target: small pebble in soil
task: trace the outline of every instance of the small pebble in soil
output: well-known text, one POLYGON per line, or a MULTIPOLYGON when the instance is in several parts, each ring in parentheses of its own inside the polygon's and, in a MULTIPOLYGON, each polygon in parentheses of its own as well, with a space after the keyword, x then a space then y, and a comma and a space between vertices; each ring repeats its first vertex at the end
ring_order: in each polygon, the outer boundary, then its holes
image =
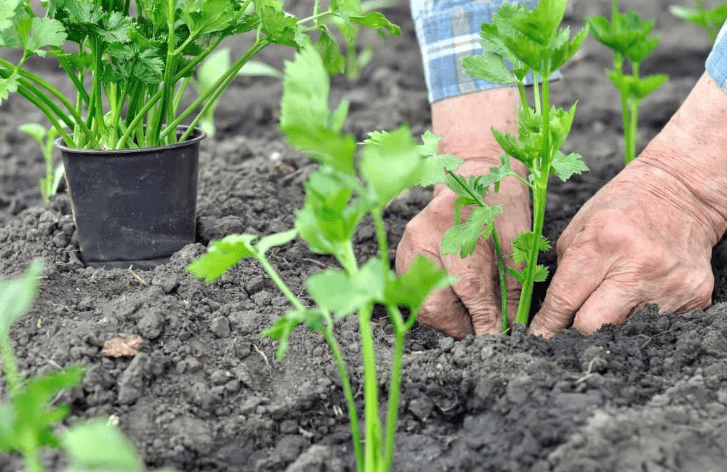
POLYGON ((230 325, 229 320, 225 317, 216 317, 210 324, 210 330, 213 334, 219 338, 227 338, 230 334, 230 325))

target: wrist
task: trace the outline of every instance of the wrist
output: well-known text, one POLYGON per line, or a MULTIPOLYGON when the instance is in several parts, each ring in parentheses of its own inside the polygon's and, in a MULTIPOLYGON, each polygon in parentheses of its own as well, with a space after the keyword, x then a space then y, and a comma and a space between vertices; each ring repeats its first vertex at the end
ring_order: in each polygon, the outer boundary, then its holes
POLYGON ((710 229, 710 239, 714 245, 727 230, 727 95, 712 82, 708 75, 704 74, 680 108, 663 130, 647 147, 634 163, 637 167, 648 166, 644 171, 647 181, 669 180, 674 183, 666 187, 672 194, 667 196, 672 199, 683 199, 688 209, 710 229))

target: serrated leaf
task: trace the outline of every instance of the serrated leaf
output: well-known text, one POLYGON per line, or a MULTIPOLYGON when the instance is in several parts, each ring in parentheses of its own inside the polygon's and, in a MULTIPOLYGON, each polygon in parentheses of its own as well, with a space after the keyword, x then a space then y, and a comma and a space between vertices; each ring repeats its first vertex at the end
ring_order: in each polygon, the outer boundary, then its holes
POLYGON ((230 0, 195 0, 181 3, 180 17, 189 29, 192 36, 196 36, 218 32, 224 30, 230 26, 235 17, 235 10, 233 4, 230 0))
POLYGON ((123 16, 120 12, 113 11, 103 19, 103 29, 99 29, 98 32, 99 36, 107 43, 124 43, 130 41, 129 32, 133 27, 133 23, 130 17, 123 16))
POLYGON ((0 450, 20 452, 34 450, 40 446, 52 446, 56 447, 60 444, 53 431, 54 427, 67 416, 71 407, 65 406, 50 408, 50 402, 61 391, 78 385, 85 373, 82 367, 74 367, 68 369, 60 370, 30 378, 18 389, 11 393, 10 405, 5 404, 0 410, 0 450))
POLYGON ((45 138, 47 134, 47 129, 42 125, 38 123, 26 123, 19 126, 19 130, 29 135, 35 139, 42 146, 45 138))
POLYGON ((384 303, 399 306, 407 307, 411 313, 417 313, 422 305, 432 292, 445 288, 455 282, 458 278, 448 276, 446 270, 436 267, 436 263, 419 254, 404 274, 397 277, 392 274, 392 278, 387 281, 385 288, 384 303))
POLYGON ((371 259, 354 274, 349 274, 340 270, 327 270, 311 276, 306 282, 307 289, 315 303, 325 310, 336 313, 338 317, 343 317, 367 305, 382 301, 384 290, 384 281, 382 275, 380 259, 371 259))
MULTIPOLYGON (((59 21, 54 19, 33 17, 31 21, 29 30, 26 35, 21 34, 20 39, 23 45, 26 54, 35 54, 41 57, 45 57, 48 52, 41 48, 48 47, 60 47, 65 41, 67 37, 64 25, 59 21)), ((18 27, 20 32, 21 26, 18 27)))
POLYGON ((74 425, 61 437, 61 444, 72 460, 74 465, 73 471, 82 466, 91 470, 122 470, 126 472, 142 472, 146 470, 143 460, 133 444, 119 429, 109 424, 107 420, 95 419, 86 422, 74 425))
POLYGON ((0 2, 0 32, 4 31, 14 25, 15 21, 14 20, 21 0, 3 0, 3 2, 0 2))
POLYGON ((581 159, 581 155, 576 153, 571 153, 566 155, 560 151, 557 151, 551 164, 550 173, 559 177, 564 182, 568 180, 573 174, 580 174, 589 170, 586 164, 581 159))
MULTIPOLYGON (((512 258, 515 263, 520 263, 528 261, 528 255, 531 249, 535 235, 532 231, 519 233, 513 241, 513 253, 512 258)), ((536 249, 539 252, 545 251, 551 248, 549 241, 541 235, 539 235, 538 241, 536 249)))
POLYGON ((333 75, 344 72, 346 62, 345 58, 341 53, 335 39, 328 29, 324 27, 320 28, 321 34, 319 39, 315 44, 316 49, 321 57, 325 66, 326 70, 329 75, 333 75))
POLYGON ((372 193, 376 198, 377 204, 383 207, 402 191, 416 184, 421 180, 422 170, 422 159, 408 127, 404 125, 382 137, 379 142, 366 144, 363 150, 360 168, 361 174, 367 182, 372 193))
POLYGON ((42 263, 39 261, 34 261, 29 267, 26 273, 21 277, 14 279, 6 280, 0 279, 0 332, 9 333, 11 325, 24 314, 32 305, 36 297, 39 284, 39 279, 42 269, 42 263))
POLYGON ((207 252, 186 266, 185 270, 198 278, 203 279, 207 285, 224 274, 227 270, 235 265, 240 261, 248 257, 253 257, 257 258, 259 256, 252 244, 252 243, 258 236, 246 234, 232 234, 220 240, 212 242, 207 252))
POLYGON ((467 74, 473 77, 486 80, 493 83, 504 84, 516 83, 516 79, 505 63, 503 57, 490 52, 485 51, 480 55, 463 57, 461 61, 464 69, 467 74))
POLYGON ((453 155, 442 155, 438 154, 438 145, 442 138, 427 130, 422 137, 423 144, 418 146, 419 152, 423 159, 421 177, 417 185, 422 186, 427 186, 446 182, 447 178, 447 171, 455 171, 464 161, 453 155))
POLYGON ((307 309, 297 310, 288 311, 282 316, 271 326, 262 332, 260 336, 271 338, 279 341, 276 357, 277 361, 282 361, 287 350, 289 334, 300 324, 305 322, 311 331, 320 331, 323 326, 322 320, 324 315, 321 310, 307 309))
POLYGON ((494 217, 502 212, 502 207, 498 206, 492 207, 482 207, 476 206, 472 211, 465 222, 458 224, 447 230, 442 238, 441 243, 442 254, 445 255, 459 253, 461 258, 465 258, 474 253, 480 236, 487 240, 494 228, 494 217))
POLYGON ((356 143, 352 136, 340 134, 340 128, 348 105, 342 105, 333 113, 329 110, 328 101, 330 82, 321 58, 309 43, 296 54, 294 61, 285 61, 285 74, 280 116, 280 128, 290 144, 304 151, 310 152, 317 161, 330 165, 336 169, 349 175, 355 175, 354 158, 356 143))
POLYGON ((380 12, 371 12, 362 16, 353 16, 355 15, 348 16, 348 20, 354 23, 370 28, 388 32, 391 36, 399 36, 400 32, 400 28, 396 25, 392 23, 380 12))
POLYGON ((632 87, 632 93, 634 98, 641 100, 651 94, 668 80, 668 75, 662 74, 658 74, 645 77, 642 77, 638 80, 633 82, 632 87))

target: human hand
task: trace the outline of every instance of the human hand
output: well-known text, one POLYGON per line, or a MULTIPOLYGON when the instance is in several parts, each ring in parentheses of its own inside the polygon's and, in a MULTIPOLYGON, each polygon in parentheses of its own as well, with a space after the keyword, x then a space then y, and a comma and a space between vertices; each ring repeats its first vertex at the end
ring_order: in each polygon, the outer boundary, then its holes
MULTIPOLYGON (((433 199, 422 212, 409 222, 397 250, 396 271, 403 274, 418 254, 425 255, 447 270, 447 274, 456 276, 460 279, 449 288, 433 293, 419 311, 417 318, 421 324, 441 331, 447 335, 461 339, 472 333, 478 334, 497 333, 501 331, 501 304, 497 260, 491 237, 486 241, 480 238, 475 253, 463 259, 458 255, 441 255, 441 240, 445 232, 453 225, 455 194, 447 188, 438 186, 433 199)), ((503 214, 494 218, 503 254, 512 254, 512 241, 519 233, 530 229, 529 195, 526 188, 512 176, 501 181, 499 193, 490 192, 485 200, 490 206, 503 205, 503 214)), ((516 312, 521 288, 515 279, 508 275, 507 280, 508 313, 513 319, 516 312)), ((491 163, 467 161, 459 171, 464 173, 481 175, 488 172, 491 163)), ((506 259, 506 264, 513 267, 511 259, 506 259)))
POLYGON ((710 265, 711 249, 716 242, 703 205, 671 174, 653 166, 645 160, 637 159, 596 194, 575 216, 557 242, 558 268, 552 280, 542 307, 531 323, 530 332, 548 337, 573 323, 573 327, 586 334, 591 334, 608 322, 618 326, 638 308, 648 303, 658 303, 662 311, 685 313, 710 305, 714 280, 710 265))
POLYGON ((662 311, 687 312, 710 305, 714 280, 710 264, 711 250, 727 228, 727 96, 705 72, 673 118, 636 160, 631 163, 613 180, 601 189, 575 216, 557 243, 558 265, 542 307, 531 323, 530 332, 548 337, 571 324, 583 333, 592 333, 605 323, 621 324, 633 311, 647 303, 658 303, 662 311))

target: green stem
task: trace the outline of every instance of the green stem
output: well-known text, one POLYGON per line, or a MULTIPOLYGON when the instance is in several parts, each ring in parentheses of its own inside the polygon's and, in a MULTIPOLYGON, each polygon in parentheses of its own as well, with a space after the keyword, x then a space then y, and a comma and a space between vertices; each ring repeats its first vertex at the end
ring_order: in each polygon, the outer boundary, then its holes
MULTIPOLYGON (((624 121, 624 131, 625 137, 628 132, 628 140, 626 143, 627 148, 625 158, 625 165, 631 162, 636 156, 636 144, 638 120, 638 116, 639 100, 634 96, 630 96, 628 100, 630 103, 630 109, 626 109, 625 112, 629 117, 628 122, 624 121), (628 124, 628 131, 625 129, 628 124)), ((632 76, 635 80, 639 80, 639 63, 634 62, 632 65, 632 76)))
POLYGON ((516 315, 515 323, 527 324, 529 318, 534 286, 534 274, 537 266, 538 254, 539 253, 537 244, 542 233, 543 227, 547 186, 543 185, 539 183, 533 193, 533 243, 528 252, 528 259, 523 274, 524 283, 522 287, 521 296, 516 315))
POLYGON ((193 113, 196 108, 205 103, 200 112, 198 112, 190 124, 188 129, 180 139, 180 141, 186 140, 189 135, 210 107, 211 108, 236 76, 240 69, 255 55, 270 43, 264 39, 260 39, 253 44, 248 51, 235 62, 213 85, 208 92, 200 96, 189 106, 174 119, 161 134, 164 137, 177 127, 186 117, 193 113))
POLYGON ((393 305, 387 305, 387 309, 394 328, 394 335, 395 337, 390 379, 386 428, 384 459, 382 466, 380 470, 385 471, 389 471, 392 463, 395 443, 396 426, 398 419, 398 412, 402 371, 402 364, 405 335, 409 328, 403 321, 402 316, 398 308, 393 305))
POLYGON ((381 439, 381 426, 378 414, 378 385, 376 371, 376 364, 371 321, 373 306, 369 304, 359 310, 359 330, 362 348, 364 387, 365 446, 364 457, 364 471, 376 471, 378 467, 381 439))
POLYGON ((508 326, 508 306, 507 293, 506 276, 507 274, 502 254, 500 242, 495 228, 493 228, 492 235, 496 255, 498 263, 498 271, 500 279, 501 304, 502 316, 502 325, 501 330, 504 335, 507 332, 508 326))
POLYGON ((28 472, 44 472, 45 470, 39 455, 39 447, 36 445, 32 450, 24 451, 23 455, 25 460, 28 472))
POLYGON ((3 331, 0 335, 0 357, 2 360, 2 367, 6 381, 8 395, 12 397, 12 396, 20 384, 20 380, 18 368, 9 333, 3 331))
POLYGON ((358 471, 363 471, 364 462, 359 428, 357 411, 352 388, 344 360, 337 342, 333 333, 333 320, 329 314, 325 312, 326 325, 323 331, 323 334, 330 348, 338 369, 339 376, 341 379, 343 392, 346 399, 356 460, 357 468, 358 471))
POLYGON ((101 72, 103 67, 103 54, 102 41, 98 38, 93 38, 94 46, 94 55, 95 63, 93 77, 93 89, 92 98, 94 99, 95 115, 95 127, 91 129, 97 129, 103 137, 106 133, 103 115, 102 86, 101 72))
POLYGON ((298 311, 303 311, 307 308, 303 304, 292 292, 265 257, 263 253, 255 256, 265 271, 282 293, 298 311))

